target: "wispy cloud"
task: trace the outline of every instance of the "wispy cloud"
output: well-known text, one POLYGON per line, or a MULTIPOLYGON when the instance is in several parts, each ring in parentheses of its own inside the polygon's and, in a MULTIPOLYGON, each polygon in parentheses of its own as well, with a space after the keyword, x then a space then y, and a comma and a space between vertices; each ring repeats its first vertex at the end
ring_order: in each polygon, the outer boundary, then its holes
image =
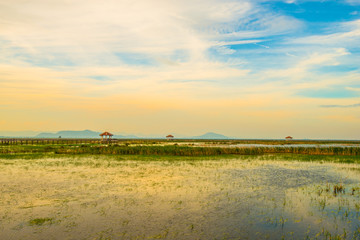
POLYGON ((235 45, 240 45, 245 44, 258 43, 264 41, 262 40, 241 40, 239 41, 232 41, 222 42, 218 42, 213 45, 218 46, 235 45))
POLYGON ((321 108, 349 108, 360 107, 360 103, 356 104, 346 105, 320 105, 321 108))
POLYGON ((331 28, 328 28, 327 33, 313 35, 305 37, 300 37, 292 39, 287 43, 294 44, 321 45, 324 47, 331 46, 333 47, 338 46, 347 47, 356 46, 359 41, 360 37, 360 20, 355 20, 349 22, 333 23, 331 28))
POLYGON ((50 62, 61 65, 60 56, 66 60, 76 65, 93 65, 100 64, 114 65, 121 64, 121 60, 114 56, 114 52, 126 54, 139 53, 147 55, 152 59, 165 58, 171 58, 174 52, 181 50, 187 52, 189 56, 189 61, 202 61, 207 60, 205 54, 208 48, 212 47, 215 40, 222 46, 230 42, 234 44, 245 44, 245 41, 254 42, 259 40, 250 38, 266 37, 295 30, 299 24, 298 20, 288 16, 276 14, 263 8, 256 2, 243 0, 235 1, 206 0, 187 1, 147 1, 143 0, 134 2, 124 1, 109 1, 105 4, 98 0, 56 3, 42 0, 37 0, 30 3, 19 1, 4 2, 0 8, 1 22, 0 39, 2 39, 3 50, 7 58, 14 58, 28 62, 35 59, 39 62, 50 62))
POLYGON ((350 54, 346 49, 342 48, 335 49, 331 49, 310 53, 305 56, 296 57, 296 56, 291 54, 289 57, 291 57, 291 61, 287 63, 280 65, 281 68, 274 68, 266 71, 266 78, 277 78, 278 80, 282 78, 286 78, 286 81, 290 80, 295 81, 306 81, 306 78, 311 81, 314 81, 314 75, 311 71, 312 69, 317 68, 324 66, 335 66, 340 64, 338 60, 340 57, 345 56, 350 54))
POLYGON ((354 5, 360 5, 360 0, 344 0, 348 3, 354 5))

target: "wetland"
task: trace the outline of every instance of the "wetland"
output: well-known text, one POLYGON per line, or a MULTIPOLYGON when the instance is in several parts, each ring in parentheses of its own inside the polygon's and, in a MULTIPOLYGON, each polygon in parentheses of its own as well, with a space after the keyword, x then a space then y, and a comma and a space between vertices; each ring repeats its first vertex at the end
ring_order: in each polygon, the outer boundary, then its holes
POLYGON ((318 156, 291 154, 197 156, 111 155, 61 155, 47 153, 42 155, 35 151, 30 154, 20 153, 2 153, 0 161, 0 239, 7 239, 360 239, 360 166, 357 161, 358 156, 318 156))

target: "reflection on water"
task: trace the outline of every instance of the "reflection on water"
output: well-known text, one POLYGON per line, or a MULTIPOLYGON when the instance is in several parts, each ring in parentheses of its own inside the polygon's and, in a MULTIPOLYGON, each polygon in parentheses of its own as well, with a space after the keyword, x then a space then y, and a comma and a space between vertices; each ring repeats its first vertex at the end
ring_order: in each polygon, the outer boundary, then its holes
POLYGON ((102 159, 48 160, 31 161, 22 160, 12 161, 0 160, 0 239, 282 239, 335 239, 360 239, 360 166, 355 165, 246 160, 180 161, 173 162, 161 161, 143 162, 106 160, 102 159))
POLYGON ((358 144, 280 144, 276 144, 272 145, 268 144, 237 144, 233 145, 225 145, 222 147, 266 147, 270 148, 275 147, 289 148, 304 147, 311 147, 326 148, 337 147, 346 148, 350 148, 354 147, 356 148, 360 147, 360 145, 358 144))

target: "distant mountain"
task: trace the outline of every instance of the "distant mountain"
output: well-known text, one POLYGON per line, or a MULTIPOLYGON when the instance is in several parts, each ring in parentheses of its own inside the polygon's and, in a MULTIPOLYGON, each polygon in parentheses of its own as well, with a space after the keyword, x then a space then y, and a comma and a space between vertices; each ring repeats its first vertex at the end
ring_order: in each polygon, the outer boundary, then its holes
POLYGON ((54 133, 41 133, 37 135, 36 134, 35 138, 55 138, 60 136, 54 133))
POLYGON ((2 138, 21 137, 33 137, 40 133, 41 132, 31 131, 0 131, 0 134, 2 138))
MULTIPOLYGON (((41 133, 35 136, 37 138, 60 138, 58 137, 65 138, 100 138, 99 134, 101 134, 101 132, 97 132, 89 130, 84 130, 82 131, 60 131, 56 133, 41 133)), ((138 138, 137 136, 131 135, 114 135, 113 138, 138 138)))
POLYGON ((89 130, 86 130, 82 131, 60 131, 56 133, 41 133, 35 136, 38 138, 57 138, 61 136, 61 138, 98 138, 100 133, 89 130))
MULTIPOLYGON (((65 138, 100 138, 99 134, 102 132, 100 132, 89 130, 84 130, 82 131, 59 131, 55 133, 53 132, 44 132, 38 133, 36 136, 34 133, 33 137, 38 138, 60 138, 58 137, 65 138)), ((221 134, 218 134, 213 132, 209 132, 200 136, 188 137, 179 134, 174 136, 179 139, 181 138, 186 139, 230 139, 230 138, 221 134)), ((117 133, 112 133, 114 134, 113 138, 118 139, 133 139, 148 138, 161 139, 165 138, 165 134, 164 136, 156 135, 148 135, 142 136, 141 134, 141 137, 133 135, 121 135, 117 133)), ((27 136, 23 133, 23 137, 30 137, 32 136, 27 136)), ((2 136, 6 136, 5 134, 1 133, 0 133, 2 136)), ((20 135, 19 132, 18 135, 20 135)))
POLYGON ((229 137, 225 136, 224 135, 211 132, 207 132, 209 133, 206 133, 200 136, 198 136, 192 137, 195 139, 229 139, 229 137))

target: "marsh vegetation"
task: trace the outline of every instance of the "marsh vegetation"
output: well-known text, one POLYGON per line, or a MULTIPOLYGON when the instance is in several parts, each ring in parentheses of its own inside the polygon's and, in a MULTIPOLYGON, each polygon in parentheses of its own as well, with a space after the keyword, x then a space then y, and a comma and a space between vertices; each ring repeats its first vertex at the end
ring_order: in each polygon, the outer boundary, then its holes
POLYGON ((236 155, 253 155, 276 154, 294 154, 311 155, 334 156, 357 156, 353 159, 357 159, 360 154, 360 144, 352 143, 343 143, 313 144, 309 145, 288 143, 280 145, 275 142, 269 142, 269 144, 240 144, 235 141, 222 141, 218 142, 204 141, 192 141, 188 142, 184 141, 140 141, 124 141, 120 143, 94 144, 88 143, 63 145, 65 144, 44 144, 22 145, 0 145, 0 158, 16 158, 21 157, 34 158, 54 156, 81 155, 114 155, 131 155, 164 156, 213 156, 236 155))
POLYGON ((96 155, 62 155, 46 153, 39 158, 27 153, 28 158, 21 158, 13 152, 15 158, 3 157, 0 161, 0 239, 360 239, 360 168, 358 164, 338 163, 345 159, 355 159, 354 156, 315 156, 287 154, 273 155, 256 155, 184 156, 96 155))

